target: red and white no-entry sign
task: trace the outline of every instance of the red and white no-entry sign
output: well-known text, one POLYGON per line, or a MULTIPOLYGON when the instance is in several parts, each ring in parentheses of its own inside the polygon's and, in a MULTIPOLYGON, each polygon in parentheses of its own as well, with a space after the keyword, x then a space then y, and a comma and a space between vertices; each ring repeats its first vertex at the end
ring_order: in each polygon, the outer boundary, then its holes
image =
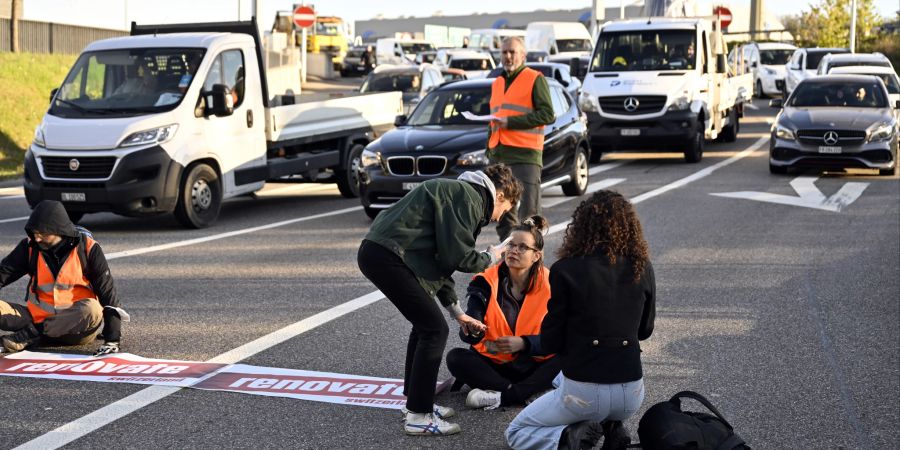
POLYGON ((718 15, 723 29, 728 27, 732 21, 732 15, 731 11, 727 8, 723 6, 719 6, 713 9, 713 15, 718 15))
POLYGON ((312 26, 315 23, 316 17, 314 10, 310 7, 306 6, 299 6, 294 10, 293 15, 293 20, 296 25, 301 28, 304 28, 312 26))

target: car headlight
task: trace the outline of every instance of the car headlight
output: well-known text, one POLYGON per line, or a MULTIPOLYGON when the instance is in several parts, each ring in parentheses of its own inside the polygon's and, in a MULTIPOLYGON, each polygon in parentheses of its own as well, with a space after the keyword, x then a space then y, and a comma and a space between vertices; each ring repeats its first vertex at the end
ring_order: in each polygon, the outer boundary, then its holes
POLYGON ((46 142, 40 125, 35 131, 33 142, 33 145, 38 146, 36 147, 46 148, 46 142))
POLYGON ((381 166, 381 153, 375 152, 369 150, 365 150, 361 153, 360 160, 360 167, 364 169, 368 168, 372 166, 381 166))
POLYGON ((475 166, 488 165, 489 161, 486 155, 486 149, 481 149, 481 150, 465 153, 460 156, 457 161, 457 165, 462 166, 475 166))
POLYGON ((888 140, 893 136, 893 132, 894 128, 892 124, 884 123, 879 126, 870 132, 869 137, 869 142, 888 140))
POLYGON ((583 111, 588 112, 598 112, 599 110, 598 106, 595 102, 594 97, 584 91, 579 94, 578 102, 579 106, 583 111))
POLYGON ((178 128, 177 123, 148 130, 133 133, 124 139, 118 147, 127 147, 136 146, 154 143, 159 144, 165 143, 173 138, 178 128))
POLYGON ((793 131, 788 128, 779 125, 775 125, 775 134, 777 138, 787 140, 795 140, 795 136, 793 131))
POLYGON ((682 95, 682 96, 675 98, 667 110, 671 111, 679 111, 686 110, 690 108, 690 98, 686 95, 682 95))

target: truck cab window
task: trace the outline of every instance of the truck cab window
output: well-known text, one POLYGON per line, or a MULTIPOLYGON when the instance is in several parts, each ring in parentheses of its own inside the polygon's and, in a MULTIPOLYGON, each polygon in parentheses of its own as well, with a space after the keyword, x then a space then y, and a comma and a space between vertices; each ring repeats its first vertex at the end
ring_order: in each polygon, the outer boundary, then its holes
POLYGON ((245 89, 243 53, 239 50, 228 50, 219 54, 213 62, 206 80, 203 85, 204 91, 211 91, 214 84, 222 84, 228 86, 231 91, 234 102, 234 108, 237 109, 243 101, 245 89))

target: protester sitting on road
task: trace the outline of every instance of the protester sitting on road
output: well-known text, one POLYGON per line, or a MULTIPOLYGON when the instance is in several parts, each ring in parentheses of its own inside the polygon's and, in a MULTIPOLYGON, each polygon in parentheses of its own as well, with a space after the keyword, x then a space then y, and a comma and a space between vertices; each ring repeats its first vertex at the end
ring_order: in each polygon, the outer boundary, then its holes
POLYGON ((646 241, 633 206, 620 194, 604 190, 594 194, 577 208, 558 254, 560 258, 550 269, 551 298, 541 329, 541 344, 544 351, 558 353, 563 365, 557 389, 542 396, 523 409, 506 430, 507 443, 514 449, 592 448, 603 434, 605 438, 603 449, 624 448, 630 441, 621 423, 639 409, 644 397, 639 341, 652 335, 655 313, 655 281, 646 241))
POLYGON ((0 330, 15 332, 2 338, 3 348, 9 352, 17 352, 35 345, 83 345, 93 341, 100 331, 105 342, 95 355, 118 352, 121 335, 121 311, 111 275, 102 249, 86 230, 76 228, 70 220, 62 204, 56 201, 44 200, 36 206, 25 227, 27 235, 0 264, 0 289, 26 275, 30 276, 25 305, 0 301, 0 330))
POLYGON ((480 272, 498 261, 502 253, 499 245, 481 253, 473 247, 482 227, 497 220, 519 200, 522 188, 507 166, 493 164, 482 171, 464 172, 457 180, 431 179, 412 190, 397 203, 377 216, 359 249, 358 262, 361 271, 388 299, 412 325, 407 348, 404 378, 404 393, 407 397, 405 430, 406 434, 437 436, 459 433, 459 425, 443 420, 455 414, 452 409, 434 404, 435 387, 449 328, 434 300, 435 296, 467 332, 484 331, 484 325, 465 314, 458 305, 452 275, 456 270, 471 273, 480 272))
POLYGON ((499 406, 521 406, 533 395, 551 389, 551 382, 561 369, 560 359, 542 351, 539 333, 550 295, 549 271, 543 264, 543 232, 548 228, 547 220, 540 216, 534 216, 513 228, 504 256, 504 261, 475 276, 469 286, 467 315, 484 323, 487 328, 486 333, 460 331, 461 340, 472 345, 471 349, 455 348, 447 354, 447 367, 456 379, 455 389, 465 384, 473 388, 466 398, 467 407, 493 409, 499 406))

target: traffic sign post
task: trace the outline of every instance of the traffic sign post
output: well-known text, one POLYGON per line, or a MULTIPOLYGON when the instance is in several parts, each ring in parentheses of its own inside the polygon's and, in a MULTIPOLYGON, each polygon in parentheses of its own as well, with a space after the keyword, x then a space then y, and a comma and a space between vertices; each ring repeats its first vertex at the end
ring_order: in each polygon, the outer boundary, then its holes
POLYGON ((301 28, 301 71, 300 75, 302 84, 307 81, 307 31, 309 27, 315 24, 316 16, 314 11, 310 6, 301 5, 296 8, 293 13, 293 21, 295 25, 301 28))

